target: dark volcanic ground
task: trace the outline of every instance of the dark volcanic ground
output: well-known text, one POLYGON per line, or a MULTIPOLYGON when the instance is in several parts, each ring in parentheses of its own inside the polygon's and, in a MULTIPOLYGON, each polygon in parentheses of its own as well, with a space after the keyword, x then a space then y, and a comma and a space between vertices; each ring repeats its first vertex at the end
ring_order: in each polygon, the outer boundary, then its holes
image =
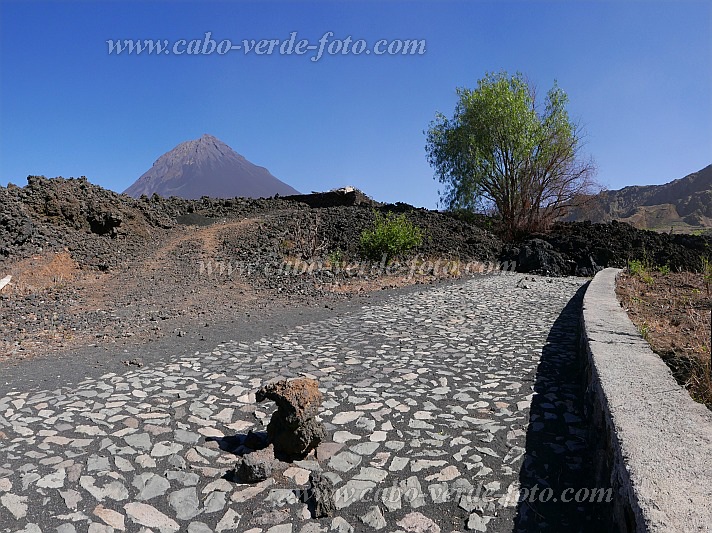
POLYGON ((331 306, 380 289, 457 277, 452 261, 489 263, 511 260, 519 272, 589 276, 605 266, 624 266, 629 259, 640 259, 677 269, 696 270, 710 247, 710 238, 642 232, 626 224, 567 223, 555 226, 549 234, 532 236, 520 242, 505 244, 487 229, 492 222, 482 217, 461 217, 399 204, 382 206, 356 191, 267 199, 164 199, 157 197, 134 199, 105 190, 82 179, 49 179, 29 177, 27 187, 0 187, 0 279, 12 274, 12 283, 0 291, 0 356, 20 357, 75 346, 135 345, 164 338, 192 335, 198 338, 214 324, 291 308, 331 306), (424 242, 412 258, 401 261, 401 267, 385 272, 382 266, 363 263, 358 248, 360 233, 373 222, 374 210, 402 212, 423 230, 424 242), (284 269, 285 261, 291 265, 300 260, 296 269, 284 269))

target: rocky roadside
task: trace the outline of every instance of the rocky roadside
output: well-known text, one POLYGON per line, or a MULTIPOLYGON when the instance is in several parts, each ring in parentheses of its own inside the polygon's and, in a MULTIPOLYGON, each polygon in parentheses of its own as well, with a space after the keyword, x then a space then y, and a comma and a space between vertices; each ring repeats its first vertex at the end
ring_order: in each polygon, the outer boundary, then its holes
POLYGON ((135 199, 102 189, 82 179, 30 177, 26 187, 0 187, 0 279, 12 275, 12 281, 0 291, 0 359, 21 358, 80 346, 114 349, 189 335, 204 336, 213 324, 282 310, 335 305, 373 291, 458 277, 466 268, 489 269, 494 265, 553 276, 569 275, 590 276, 604 266, 624 266, 630 258, 645 258, 674 269, 691 269, 710 246, 709 238, 642 232, 626 224, 567 223, 555 226, 551 232, 506 245, 489 231, 492 222, 484 217, 470 217, 420 209, 403 204, 381 205, 356 190, 266 199, 165 199, 157 196, 135 199), (359 235, 374 221, 374 210, 404 213, 424 234, 423 244, 400 266, 364 262, 359 253, 359 235))

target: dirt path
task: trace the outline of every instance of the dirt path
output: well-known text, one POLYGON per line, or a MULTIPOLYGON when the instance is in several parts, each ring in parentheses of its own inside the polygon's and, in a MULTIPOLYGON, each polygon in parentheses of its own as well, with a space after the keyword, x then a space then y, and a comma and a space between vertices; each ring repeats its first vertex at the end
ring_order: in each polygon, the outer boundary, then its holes
MULTIPOLYGON (((82 282, 88 293, 87 300, 77 309, 86 310, 113 306, 119 299, 129 304, 140 302, 151 308, 165 308, 166 303, 183 301, 194 306, 197 301, 215 302, 226 294, 210 283, 201 283, 199 261, 214 258, 220 249, 220 236, 229 231, 240 233, 257 222, 255 218, 237 221, 216 223, 207 227, 181 226, 172 231, 166 238, 153 241, 154 249, 147 257, 130 260, 124 269, 107 275, 86 277, 82 282)), ((250 289, 249 284, 240 279, 234 279, 230 288, 239 290, 246 300, 250 289)))
POLYGON ((68 252, 41 255, 16 263, 11 272, 15 283, 3 291, 4 300, 0 301, 0 315, 6 320, 15 322, 18 326, 0 338, 0 355, 25 357, 78 345, 155 340, 166 335, 180 334, 191 321, 198 320, 207 325, 218 316, 241 312, 255 307, 257 296, 248 281, 237 275, 217 280, 201 275, 199 262, 216 256, 220 252, 222 235, 242 233, 254 225, 256 218, 216 223, 206 227, 180 226, 154 238, 145 248, 150 252, 144 257, 125 257, 119 269, 106 273, 82 270, 68 252))
POLYGON ((149 257, 140 261, 144 266, 144 273, 158 270, 164 267, 164 261, 182 248, 185 244, 199 243, 203 257, 213 257, 220 247, 220 236, 228 231, 234 231, 240 233, 257 222, 257 218, 248 218, 240 221, 225 221, 202 227, 198 226, 182 226, 171 235, 164 243, 158 242, 159 248, 149 257))
POLYGON ((108 272, 82 267, 69 251, 42 254, 12 264, 13 283, 0 294, 0 358, 20 359, 81 347, 139 346, 162 339, 194 335, 199 338, 208 336, 208 327, 277 310, 317 305, 326 306, 362 295, 387 289, 437 281, 439 277, 427 273, 416 278, 384 274, 342 275, 294 275, 274 272, 285 256, 280 244, 292 213, 281 210, 246 218, 228 219, 205 226, 183 225, 154 232, 153 236, 139 246, 132 242, 111 241, 115 254, 110 263, 115 266, 108 272), (234 269, 224 273, 219 265, 248 265, 248 270, 234 269), (212 273, 203 268, 212 261, 212 273), (271 271, 269 275, 261 271, 263 266, 271 271))

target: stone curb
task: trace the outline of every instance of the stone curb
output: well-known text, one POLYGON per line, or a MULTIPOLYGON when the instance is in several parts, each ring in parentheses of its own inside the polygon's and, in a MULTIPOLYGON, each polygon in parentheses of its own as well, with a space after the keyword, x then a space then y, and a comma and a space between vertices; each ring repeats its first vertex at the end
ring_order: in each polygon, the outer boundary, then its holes
POLYGON ((584 297, 582 315, 582 344, 586 357, 589 404, 600 433, 602 451, 599 460, 601 481, 612 485, 614 496, 614 520, 620 531, 678 532, 712 531, 712 413, 704 406, 693 401, 685 390, 677 384, 666 364, 653 352, 632 323, 618 301, 615 292, 615 282, 620 269, 607 268, 597 274, 590 284, 584 297))

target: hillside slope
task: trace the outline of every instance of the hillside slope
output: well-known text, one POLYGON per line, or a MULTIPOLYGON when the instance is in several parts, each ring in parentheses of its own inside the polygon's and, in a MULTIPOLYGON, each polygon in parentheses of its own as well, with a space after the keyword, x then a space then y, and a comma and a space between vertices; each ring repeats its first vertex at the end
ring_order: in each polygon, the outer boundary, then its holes
POLYGON ((266 199, 233 198, 227 199, 203 198, 195 200, 154 196, 135 199, 94 186, 85 179, 30 177, 26 187, 0 187, 0 279, 11 275, 11 282, 0 290, 0 355, 41 352, 79 342, 90 345, 156 339, 192 328, 195 336, 211 323, 279 307, 308 303, 324 305, 383 288, 428 282, 484 270, 491 272, 502 260, 509 271, 588 276, 604 266, 624 266, 629 259, 644 259, 677 270, 698 270, 702 256, 712 249, 712 238, 636 230, 628 224, 565 223, 555 225, 550 234, 530 236, 521 242, 505 244, 487 229, 493 222, 399 204, 382 205, 356 190, 343 189, 318 194, 266 199), (375 211, 401 213, 422 230, 424 238, 412 257, 393 263, 364 261, 358 246, 362 232, 373 225, 375 211))
POLYGON ((150 196, 155 193, 165 198, 173 196, 188 199, 195 199, 205 196, 217 198, 232 198, 236 197, 259 198, 299 194, 295 189, 275 177, 265 168, 253 164, 218 139, 210 135, 203 135, 200 139, 184 142, 160 157, 137 181, 123 192, 137 199, 142 195, 150 196))
POLYGON ((589 220, 593 222, 608 222, 615 220, 628 223, 640 229, 651 229, 659 231, 684 231, 688 232, 712 227, 712 164, 701 170, 665 184, 646 186, 631 186, 618 190, 604 191, 594 197, 582 208, 573 210, 565 220, 572 221, 589 220))

